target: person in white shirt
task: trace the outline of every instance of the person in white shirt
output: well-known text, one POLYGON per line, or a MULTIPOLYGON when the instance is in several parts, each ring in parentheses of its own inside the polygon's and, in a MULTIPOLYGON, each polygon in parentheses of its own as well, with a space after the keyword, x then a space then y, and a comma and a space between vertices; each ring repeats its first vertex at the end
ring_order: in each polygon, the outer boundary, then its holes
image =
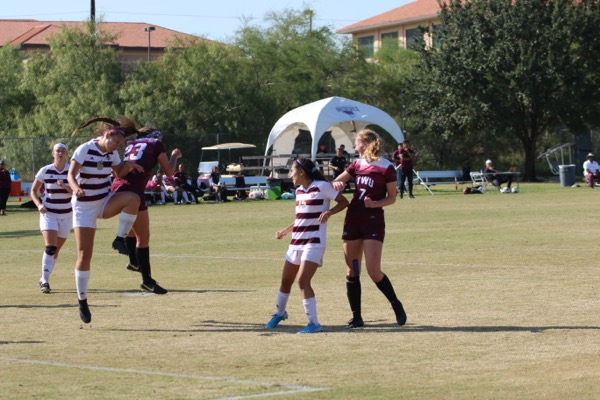
POLYGON ((42 258, 42 273, 39 283, 40 291, 47 294, 52 292, 48 281, 53 270, 60 251, 68 237, 72 226, 72 212, 71 199, 72 191, 67 182, 67 175, 69 167, 67 160, 68 153, 67 146, 63 143, 56 143, 53 147, 52 154, 54 162, 41 168, 36 175, 30 191, 30 196, 40 213, 39 220, 40 229, 45 243, 45 248, 42 258), (41 200, 42 187, 45 194, 41 200))
POLYGON ((292 236, 285 259, 280 287, 276 299, 276 312, 265 326, 265 329, 273 329, 282 321, 288 318, 286 307, 295 278, 298 277, 299 284, 303 299, 303 304, 308 320, 308 325, 297 333, 301 334, 322 332, 322 328, 318 321, 315 292, 311 286, 311 279, 322 264, 326 245, 326 223, 330 217, 346 208, 349 203, 347 199, 327 181, 311 159, 302 158, 294 160, 289 175, 296 187, 296 197, 295 220, 287 227, 276 232, 276 238, 281 239, 291 232, 292 236), (330 200, 337 201, 336 205, 330 209, 330 200))
POLYGON ((90 120, 77 129, 82 129, 94 123, 100 122, 104 123, 96 129, 97 137, 77 147, 72 156, 68 173, 68 182, 73 192, 72 202, 73 210, 73 225, 77 248, 77 260, 75 266, 75 276, 80 315, 81 320, 88 325, 91 321, 91 313, 87 302, 90 273, 97 218, 106 219, 119 215, 119 225, 117 235, 112 244, 112 248, 125 255, 129 254, 125 241, 125 238, 135 222, 137 217, 140 199, 136 193, 130 192, 111 193, 110 189, 112 173, 121 177, 132 171, 143 172, 143 168, 136 163, 128 161, 122 162, 117 149, 123 146, 127 137, 138 132, 134 121, 124 116, 117 121, 109 118, 98 117, 90 120))
POLYGON ((592 153, 587 154, 587 160, 583 164, 583 172, 586 182, 588 186, 593 189, 595 185, 600 179, 600 166, 595 159, 595 155, 592 153))

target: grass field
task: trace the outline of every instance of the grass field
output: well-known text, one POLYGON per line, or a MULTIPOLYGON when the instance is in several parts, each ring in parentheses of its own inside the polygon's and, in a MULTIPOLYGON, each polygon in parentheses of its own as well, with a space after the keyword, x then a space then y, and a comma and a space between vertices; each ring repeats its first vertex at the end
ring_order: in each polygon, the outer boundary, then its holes
POLYGON ((350 317, 345 291, 345 276, 340 238, 343 215, 333 217, 328 228, 329 244, 324 265, 313 280, 324 334, 295 335, 307 323, 296 286, 289 301, 289 318, 272 332, 262 329, 272 313, 288 238, 277 242, 273 233, 293 220, 293 201, 268 200, 237 203, 150 207, 152 228, 151 254, 155 278, 171 292, 163 297, 139 292, 140 275, 125 270, 127 259, 110 249, 117 220, 99 221, 88 301, 94 318, 90 326, 83 326, 79 319, 72 271, 76 255, 73 235, 68 239, 51 279, 52 295, 41 294, 37 287, 43 245, 36 211, 22 210, 12 199, 6 217, 0 217, 0 276, 2 284, 0 308, 0 399, 137 399, 146 398, 185 399, 600 399, 600 256, 598 215, 600 189, 564 188, 556 184, 522 184, 519 194, 462 195, 449 186, 436 188, 434 197, 418 188, 417 198, 400 200, 386 210, 387 230, 383 265, 408 313, 407 326, 396 326, 392 309, 366 275, 363 279, 363 314, 367 327, 349 332, 343 328, 350 317))

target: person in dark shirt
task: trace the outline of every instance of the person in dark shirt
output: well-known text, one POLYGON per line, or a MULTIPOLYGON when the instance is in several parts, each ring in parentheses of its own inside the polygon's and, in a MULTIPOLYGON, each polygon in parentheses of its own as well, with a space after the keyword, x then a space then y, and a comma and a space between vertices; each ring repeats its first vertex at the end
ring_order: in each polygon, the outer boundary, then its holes
POLYGON ((6 215, 6 204, 11 191, 11 186, 12 182, 9 171, 5 167, 5 161, 0 159, 0 215, 2 216, 6 215))
POLYGON ((334 179, 338 177, 345 169, 348 163, 346 158, 343 154, 341 148, 336 149, 336 155, 330 160, 329 164, 330 168, 332 168, 334 172, 334 179))
POLYGON ((142 273, 141 289, 158 294, 166 294, 167 290, 160 286, 151 276, 149 249, 150 232, 148 208, 145 199, 145 188, 152 171, 158 163, 167 176, 174 174, 175 167, 182 154, 179 149, 174 149, 171 153, 171 158, 167 158, 165 146, 162 141, 163 134, 160 130, 148 127, 139 129, 141 137, 128 141, 124 157, 125 161, 134 161, 143 168, 143 172, 130 172, 122 178, 117 177, 113 182, 111 188, 111 192, 120 192, 127 191, 136 193, 140 199, 140 204, 138 214, 132 229, 126 239, 126 245, 129 251, 130 261, 126 269, 142 273))
POLYGON ((179 164, 177 172, 173 175, 177 184, 177 186, 181 188, 185 191, 192 195, 193 199, 199 205, 199 199, 202 195, 195 187, 188 182, 188 176, 184 170, 183 164, 179 164))

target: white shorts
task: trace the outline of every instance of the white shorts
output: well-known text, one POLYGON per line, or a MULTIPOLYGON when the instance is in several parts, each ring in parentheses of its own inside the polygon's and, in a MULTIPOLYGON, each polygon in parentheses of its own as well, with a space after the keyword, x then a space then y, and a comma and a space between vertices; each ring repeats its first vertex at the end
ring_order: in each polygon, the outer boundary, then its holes
POLYGON ((304 250, 293 250, 289 249, 286 253, 285 260, 295 265, 300 265, 302 261, 306 261, 315 263, 320 267, 323 263, 323 258, 325 251, 325 247, 321 247, 315 248, 311 247, 304 250))
POLYGON ((73 224, 72 222, 73 218, 72 219, 73 213, 63 214, 58 214, 46 212, 47 213, 40 213, 40 231, 57 231, 57 236, 61 238, 66 238, 68 237, 73 224))
POLYGON ((98 218, 102 218, 103 211, 107 203, 113 195, 112 191, 102 200, 91 202, 85 202, 77 201, 76 195, 72 197, 73 218, 73 228, 96 228, 96 221, 98 218))

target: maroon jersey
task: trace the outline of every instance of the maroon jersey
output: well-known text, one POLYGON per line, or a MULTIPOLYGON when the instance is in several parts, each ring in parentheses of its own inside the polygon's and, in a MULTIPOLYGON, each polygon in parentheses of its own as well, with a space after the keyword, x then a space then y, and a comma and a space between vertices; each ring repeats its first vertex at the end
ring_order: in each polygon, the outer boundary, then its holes
POLYGON ((143 168, 143 172, 139 172, 133 171, 129 173, 123 178, 115 178, 110 191, 117 192, 122 185, 122 190, 132 191, 138 193, 143 198, 146 185, 154 168, 158 163, 158 158, 160 154, 166 152, 164 145, 160 140, 152 138, 138 138, 128 142, 125 150, 124 161, 129 161, 137 163, 143 168))
POLYGON ((387 194, 387 183, 392 182, 396 183, 396 171, 393 165, 389 160, 382 158, 378 161, 368 162, 362 158, 354 161, 350 164, 346 170, 354 179, 355 185, 354 194, 348 209, 348 213, 355 212, 384 213, 382 208, 372 208, 367 209, 364 204, 364 198, 368 196, 374 201, 384 199, 387 194))

